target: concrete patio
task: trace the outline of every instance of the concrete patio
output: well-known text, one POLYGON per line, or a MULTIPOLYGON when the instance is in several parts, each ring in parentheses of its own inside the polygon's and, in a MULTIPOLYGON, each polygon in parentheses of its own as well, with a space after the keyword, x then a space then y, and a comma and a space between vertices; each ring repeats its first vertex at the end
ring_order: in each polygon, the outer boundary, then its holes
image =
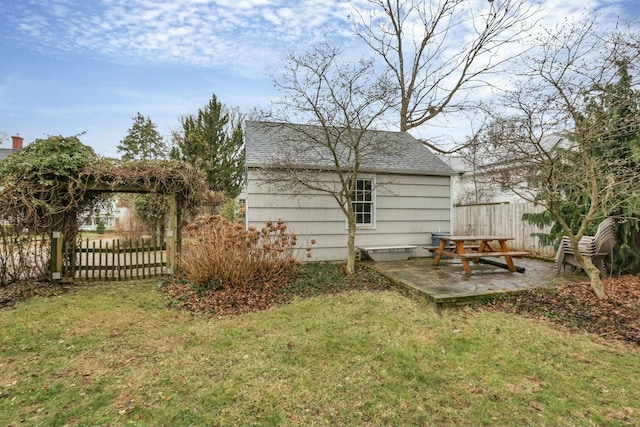
POLYGON ((462 304, 524 290, 534 287, 540 287, 574 283, 587 280, 586 275, 580 271, 573 273, 568 270, 557 274, 554 262, 529 258, 514 259, 515 265, 526 269, 524 273, 511 272, 505 269, 489 265, 472 263, 472 275, 465 275, 460 260, 442 259, 437 267, 433 265, 433 258, 413 258, 405 261, 394 261, 371 263, 371 267, 395 282, 426 297, 439 305, 462 304))

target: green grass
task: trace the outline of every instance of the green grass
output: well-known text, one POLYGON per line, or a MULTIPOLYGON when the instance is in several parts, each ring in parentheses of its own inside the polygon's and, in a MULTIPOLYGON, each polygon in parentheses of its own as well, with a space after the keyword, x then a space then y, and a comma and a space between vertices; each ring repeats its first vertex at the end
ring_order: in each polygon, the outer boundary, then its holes
POLYGON ((560 330, 547 323, 479 309, 438 311, 426 303, 412 300, 393 292, 350 292, 302 300, 263 312, 220 318, 197 317, 168 309, 154 282, 135 284, 104 284, 79 287, 59 297, 36 298, 0 313, 0 425, 411 425, 640 425, 640 353, 634 348, 560 330))

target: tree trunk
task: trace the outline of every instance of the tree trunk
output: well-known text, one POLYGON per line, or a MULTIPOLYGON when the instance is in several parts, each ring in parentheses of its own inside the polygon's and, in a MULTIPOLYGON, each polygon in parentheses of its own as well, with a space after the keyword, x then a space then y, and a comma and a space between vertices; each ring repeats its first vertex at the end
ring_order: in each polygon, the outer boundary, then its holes
POLYGON ((351 275, 355 273, 356 251, 355 244, 356 226, 355 222, 355 218, 348 218, 348 254, 345 272, 346 275, 351 275))
POLYGON ((409 130, 409 108, 410 96, 404 94, 402 97, 400 111, 400 131, 405 132, 409 130))
POLYGON ((604 300, 608 299, 601 277, 601 273, 599 269, 589 261, 584 262, 584 269, 588 276, 590 280, 591 287, 596 295, 599 299, 604 300))
POLYGON ((599 269, 589 260, 588 260, 577 251, 577 244, 574 250, 574 255, 576 259, 588 276, 590 280, 591 287, 598 299, 604 300, 608 299, 601 277, 601 273, 599 269))

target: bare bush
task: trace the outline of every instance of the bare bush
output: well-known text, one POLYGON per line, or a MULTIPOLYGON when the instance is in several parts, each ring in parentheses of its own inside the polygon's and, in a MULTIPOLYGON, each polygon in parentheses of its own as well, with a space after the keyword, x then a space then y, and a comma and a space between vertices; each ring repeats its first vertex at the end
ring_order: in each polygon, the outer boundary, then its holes
MULTIPOLYGON (((231 222, 220 216, 207 215, 199 217, 185 228, 184 235, 185 239, 180 264, 188 280, 201 288, 209 288, 220 289, 232 286, 241 286, 255 280, 269 280, 291 272, 293 268, 301 263, 295 253, 306 252, 295 247, 298 243, 296 234, 289 231, 283 220, 268 221, 261 230, 251 227, 247 229, 241 224, 231 222)), ((306 256, 311 257, 311 248, 307 246, 306 256)))
POLYGON ((37 236, 29 234, 8 225, 0 225, 0 287, 19 281, 44 281, 48 279, 50 252, 50 244, 47 234, 37 236))
POLYGON ((131 198, 123 197, 121 199, 121 204, 127 208, 125 215, 116 225, 114 232, 115 237, 125 242, 141 241, 145 239, 150 240, 148 232, 143 221, 135 215, 131 198))

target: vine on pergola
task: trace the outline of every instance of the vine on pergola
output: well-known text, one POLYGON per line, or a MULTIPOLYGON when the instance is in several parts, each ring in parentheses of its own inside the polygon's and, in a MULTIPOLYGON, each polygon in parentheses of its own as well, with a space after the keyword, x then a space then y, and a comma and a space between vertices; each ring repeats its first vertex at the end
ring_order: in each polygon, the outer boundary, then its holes
MULTIPOLYGON (((88 213, 106 206, 111 193, 124 191, 175 194, 180 206, 186 209, 196 207, 208 191, 206 183, 198 171, 184 162, 170 161, 145 161, 117 163, 99 156, 89 147, 81 143, 77 136, 70 137, 54 136, 46 139, 39 139, 0 162, 0 244, 0 286, 20 277, 17 272, 33 266, 24 264, 25 253, 33 252, 33 245, 27 237, 38 237, 39 246, 46 247, 51 232, 58 231, 63 233, 65 245, 69 246, 74 244, 83 217, 88 213)), ((36 270, 43 270, 46 262, 37 263, 36 270)))
POLYGON ((185 162, 172 160, 144 160, 121 163, 114 163, 105 159, 83 172, 88 192, 103 191, 108 189, 114 192, 130 192, 172 194, 176 194, 186 210, 197 207, 209 192, 207 184, 199 171, 185 162))

